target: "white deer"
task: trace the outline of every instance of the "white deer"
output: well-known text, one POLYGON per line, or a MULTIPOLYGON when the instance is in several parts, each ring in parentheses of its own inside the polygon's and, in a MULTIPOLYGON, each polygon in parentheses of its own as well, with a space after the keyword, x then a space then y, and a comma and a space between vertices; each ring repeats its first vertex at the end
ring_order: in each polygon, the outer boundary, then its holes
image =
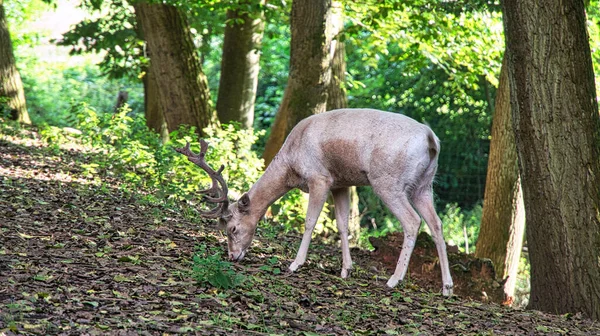
POLYGON ((293 128, 282 147, 264 173, 248 192, 230 206, 227 196, 227 186, 221 174, 223 165, 217 172, 210 168, 203 159, 209 144, 201 139, 201 154, 194 154, 189 147, 189 143, 183 148, 175 149, 207 172, 212 177, 212 188, 201 192, 214 196, 204 196, 207 201, 219 204, 213 209, 201 214, 206 217, 217 218, 227 229, 229 258, 237 262, 244 257, 253 239, 258 222, 271 204, 293 188, 298 188, 310 194, 303 237, 296 258, 289 267, 289 271, 294 272, 305 262, 314 227, 330 191, 333 195, 336 221, 341 238, 342 260, 341 278, 347 278, 352 267, 348 238, 349 200, 349 187, 370 185, 376 193, 402 224, 404 235, 403 245, 395 271, 387 283, 390 288, 395 287, 405 276, 421 223, 421 215, 429 227, 438 252, 443 282, 442 294, 447 296, 452 294, 453 282, 451 277, 441 221, 434 209, 432 183, 436 172, 439 150, 439 140, 429 127, 403 115, 370 109, 339 109, 308 117, 293 128))

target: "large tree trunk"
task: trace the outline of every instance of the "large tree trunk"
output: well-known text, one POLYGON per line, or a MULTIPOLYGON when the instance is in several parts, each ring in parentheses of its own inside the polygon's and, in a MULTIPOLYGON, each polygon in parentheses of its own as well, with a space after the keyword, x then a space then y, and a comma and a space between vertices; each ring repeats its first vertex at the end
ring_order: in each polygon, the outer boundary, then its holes
POLYGON ((6 18, 3 0, 0 0, 0 113, 2 113, 5 109, 9 111, 10 118, 19 122, 29 124, 31 123, 27 110, 23 86, 20 75, 16 67, 16 62, 14 57, 12 44, 6 18))
POLYGON ((503 5, 504 20, 509 58, 512 114, 527 218, 527 238, 531 263, 531 283, 530 308, 556 313, 581 312, 595 319, 600 318, 600 124, 583 1, 570 1, 550 0, 543 3, 533 0, 504 0, 503 5))
POLYGON ((210 104, 210 94, 206 77, 202 71, 185 15, 180 10, 173 6, 160 3, 148 3, 141 1, 134 4, 136 15, 141 24, 145 39, 151 52, 150 59, 152 65, 150 69, 158 85, 158 94, 164 117, 167 123, 169 132, 176 130, 181 125, 195 126, 198 132, 202 134, 202 129, 212 124, 215 118, 214 111, 210 104))
POLYGON ((252 128, 254 118, 254 106, 258 81, 260 53, 260 47, 264 30, 264 14, 263 7, 266 0, 240 0, 240 4, 251 6, 256 11, 250 12, 230 9, 227 13, 227 24, 225 29, 221 67, 221 73, 217 105, 217 113, 221 123, 239 122, 243 128, 252 128))
POLYGON ((331 76, 329 56, 331 42, 326 31, 327 23, 330 14, 331 0, 294 0, 292 4, 291 19, 291 45, 290 68, 287 86, 269 138, 266 144, 263 157, 267 166, 279 150, 290 131, 298 122, 307 117, 325 111, 327 102, 327 89, 331 76))
MULTIPOLYGON (((151 70, 152 65, 150 61, 147 65, 142 67, 142 79, 144 91, 144 108, 146 123, 147 127, 160 135, 162 143, 167 143, 169 139, 169 133, 168 126, 163 113, 163 109, 160 103, 159 94, 159 88, 156 79, 151 70)), ((151 58, 151 52, 145 37, 143 29, 140 15, 136 15, 136 21, 137 27, 136 31, 139 39, 143 40, 145 44, 144 52, 143 56, 149 59, 151 58)))
POLYGON ((503 278, 508 277, 504 287, 506 298, 505 302, 510 304, 513 300, 520 255, 522 247, 525 227, 525 213, 519 177, 516 148, 510 113, 510 99, 507 60, 505 55, 501 70, 499 84, 496 97, 486 184, 482 220, 476 248, 475 256, 479 258, 490 258, 494 264, 497 276, 503 278))
MULTIPOLYGON (((168 142, 169 136, 168 126, 164 117, 159 98, 159 87, 150 69, 147 69, 142 80, 143 80, 144 92, 144 102, 146 123, 147 127, 160 135, 162 143, 168 142)), ((151 63, 149 67, 152 67, 151 63)))
MULTIPOLYGON (((331 79, 327 90, 328 94, 326 110, 338 109, 347 107, 347 97, 345 87, 346 74, 345 45, 338 36, 343 28, 343 6, 340 1, 333 1, 330 19, 330 26, 327 33, 331 35, 330 60, 331 58, 331 79)), ((359 199, 356 187, 350 187, 350 201, 349 234, 354 245, 360 237, 360 226, 359 199)), ((335 215, 334 211, 329 211, 333 219, 335 215)), ((333 202, 329 201, 332 206, 333 209, 333 202)))

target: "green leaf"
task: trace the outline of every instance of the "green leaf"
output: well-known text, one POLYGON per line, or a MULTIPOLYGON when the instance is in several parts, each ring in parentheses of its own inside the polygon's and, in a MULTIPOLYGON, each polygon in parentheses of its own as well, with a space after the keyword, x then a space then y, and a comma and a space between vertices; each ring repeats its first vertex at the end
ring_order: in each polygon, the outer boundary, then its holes
POLYGON ((545 333, 549 332, 549 328, 545 326, 540 325, 536 327, 536 331, 544 332, 545 333))
POLYGON ((84 304, 90 306, 94 308, 97 308, 99 305, 99 303, 95 301, 83 301, 85 302, 81 302, 84 304))
POLYGON ((119 274, 118 274, 113 277, 113 279, 114 281, 119 282, 128 282, 132 280, 123 275, 119 274))

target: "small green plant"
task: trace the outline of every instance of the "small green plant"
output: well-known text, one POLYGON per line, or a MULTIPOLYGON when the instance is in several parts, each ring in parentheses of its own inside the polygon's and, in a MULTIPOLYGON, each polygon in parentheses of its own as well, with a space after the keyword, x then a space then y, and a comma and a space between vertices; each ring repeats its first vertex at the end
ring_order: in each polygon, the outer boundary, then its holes
POLYGON ((223 260, 221 251, 215 251, 212 255, 205 244, 203 244, 198 246, 195 254, 193 258, 193 262, 192 277, 200 284, 205 285, 209 284, 214 287, 222 289, 229 289, 241 285, 245 277, 235 272, 232 268, 232 263, 223 260))
POLYGON ((279 265, 279 261, 277 257, 272 257, 268 259, 268 264, 261 266, 259 269, 269 273, 275 274, 276 275, 281 273, 281 268, 277 266, 279 265))

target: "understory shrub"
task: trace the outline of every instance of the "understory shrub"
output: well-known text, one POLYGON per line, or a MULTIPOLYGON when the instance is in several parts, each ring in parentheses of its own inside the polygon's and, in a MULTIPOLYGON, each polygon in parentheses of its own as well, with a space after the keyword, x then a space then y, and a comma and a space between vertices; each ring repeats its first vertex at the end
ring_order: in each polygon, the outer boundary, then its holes
MULTIPOLYGON (((458 205, 454 204, 446 204, 443 211, 438 211, 442 224, 445 241, 450 245, 456 245, 461 252, 473 253, 479 232, 482 213, 482 206, 478 204, 470 210, 463 210, 458 205)), ((369 248, 373 248, 369 242, 369 237, 382 237, 392 233, 402 231, 400 222, 391 214, 387 208, 382 207, 377 217, 370 217, 370 225, 362 225, 361 234, 359 242, 359 246, 369 248)), ((425 222, 422 222, 421 230, 430 232, 425 222)))
POLYGON ((132 110, 136 113, 141 113, 144 103, 142 82, 129 79, 127 78, 111 79, 101 72, 93 58, 80 56, 70 58, 70 62, 43 58, 36 55, 25 54, 20 56, 20 64, 28 64, 19 69, 23 81, 29 113, 34 124, 46 123, 57 126, 77 126, 70 122, 72 106, 80 101, 84 101, 93 109, 111 114, 119 91, 128 91, 128 98, 127 102, 132 110))
POLYGON ((209 251, 205 243, 196 247, 196 252, 193 257, 192 278, 201 285, 205 285, 209 284, 214 287, 222 289, 228 289, 236 287, 242 284, 245 279, 243 275, 239 274, 234 271, 230 262, 223 260, 221 250, 209 251))
MULTIPOLYGON (((121 188, 125 190, 143 190, 148 201, 168 202, 172 200, 186 200, 196 207, 198 190, 209 188, 211 180, 205 172, 182 155, 174 151, 174 147, 183 147, 187 141, 191 143, 191 149, 197 153, 200 151, 199 140, 194 128, 183 127, 171 134, 169 142, 162 145, 158 135, 146 128, 144 115, 132 113, 127 105, 113 114, 100 114, 92 107, 84 103, 73 103, 70 109, 71 121, 78 132, 73 132, 68 129, 42 125, 40 133, 48 142, 57 145, 67 142, 74 137, 93 148, 89 161, 81 166, 86 169, 101 182, 100 177, 122 177, 121 188)), ((262 173, 263 162, 251 148, 259 133, 252 130, 242 130, 236 125, 230 124, 204 130, 204 138, 209 144, 206 160, 215 170, 222 164, 226 165, 223 175, 227 181, 232 196, 241 195, 262 173)))

